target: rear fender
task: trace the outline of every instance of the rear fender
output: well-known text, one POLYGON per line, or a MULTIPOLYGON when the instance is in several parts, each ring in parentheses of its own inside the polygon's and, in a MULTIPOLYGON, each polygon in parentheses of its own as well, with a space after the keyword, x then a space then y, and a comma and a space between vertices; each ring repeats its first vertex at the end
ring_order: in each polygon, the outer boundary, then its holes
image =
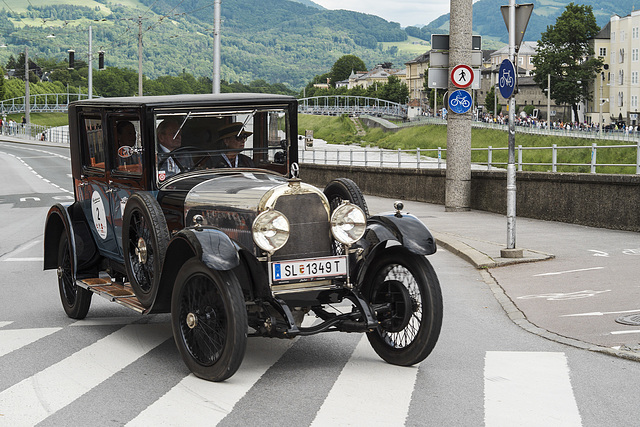
POLYGON ((171 296, 175 280, 180 269, 188 259, 195 257, 212 270, 230 270, 237 267, 240 263, 239 248, 227 235, 218 229, 210 228, 188 228, 180 231, 171 239, 165 255, 158 293, 150 312, 166 312, 170 311, 171 296))
POLYGON ((58 265, 58 256, 60 237, 62 233, 66 233, 71 243, 73 276, 76 275, 77 262, 75 238, 75 234, 71 225, 72 221, 71 210, 72 204, 54 204, 48 212, 45 223, 44 238, 44 270, 57 269, 58 265))

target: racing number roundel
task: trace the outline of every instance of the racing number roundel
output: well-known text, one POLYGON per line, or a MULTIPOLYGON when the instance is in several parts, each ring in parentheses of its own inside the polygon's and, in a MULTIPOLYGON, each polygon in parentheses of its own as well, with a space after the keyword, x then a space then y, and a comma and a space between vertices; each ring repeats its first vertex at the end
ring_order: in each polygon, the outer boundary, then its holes
POLYGON ((451 80, 453 84, 457 87, 461 88, 465 88, 469 87, 472 83, 474 78, 474 74, 472 68, 467 65, 461 64, 454 67, 451 72, 451 80))

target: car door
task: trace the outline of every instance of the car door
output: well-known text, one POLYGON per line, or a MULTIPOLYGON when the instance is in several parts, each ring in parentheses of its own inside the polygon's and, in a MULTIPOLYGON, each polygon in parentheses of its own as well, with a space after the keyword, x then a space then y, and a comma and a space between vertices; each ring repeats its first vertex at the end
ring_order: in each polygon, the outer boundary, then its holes
POLYGON ((109 187, 108 198, 111 215, 109 219, 109 225, 115 237, 120 258, 123 258, 123 240, 122 235, 124 211, 128 198, 135 192, 144 190, 145 186, 143 171, 143 153, 141 139, 140 117, 134 112, 124 112, 120 111, 116 114, 109 115, 107 119, 109 140, 108 149, 110 153, 110 167, 108 173, 108 183, 109 187))
POLYGON ((105 130, 103 126, 103 119, 99 111, 89 112, 81 114, 79 122, 79 135, 81 139, 82 163, 82 178, 77 184, 77 198, 82 208, 100 253, 104 256, 114 259, 121 259, 122 257, 113 227, 111 192, 109 166, 110 161, 106 146, 105 130))

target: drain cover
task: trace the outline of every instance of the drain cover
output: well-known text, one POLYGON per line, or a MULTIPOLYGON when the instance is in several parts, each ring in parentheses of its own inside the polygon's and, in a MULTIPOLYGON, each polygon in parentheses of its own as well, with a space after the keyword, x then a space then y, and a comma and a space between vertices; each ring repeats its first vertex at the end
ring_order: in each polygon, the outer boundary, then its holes
POLYGON ((636 326, 640 326, 640 314, 634 314, 632 315, 628 315, 620 317, 615 320, 618 323, 626 325, 636 326))

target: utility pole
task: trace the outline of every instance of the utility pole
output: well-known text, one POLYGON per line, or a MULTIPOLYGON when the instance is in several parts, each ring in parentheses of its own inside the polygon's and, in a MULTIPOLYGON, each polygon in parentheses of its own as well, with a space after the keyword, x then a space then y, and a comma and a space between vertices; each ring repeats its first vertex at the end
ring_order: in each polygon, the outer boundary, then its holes
POLYGON ((92 81, 93 77, 92 68, 92 27, 90 24, 89 29, 89 31, 88 36, 89 34, 88 55, 88 98, 92 100, 92 90, 93 92, 92 85, 93 87, 92 81))
POLYGON ((27 124, 30 124, 30 98, 29 65, 28 52, 28 48, 29 47, 25 46, 25 105, 25 116, 27 124))
POLYGON ((220 16, 221 12, 221 0, 214 0, 214 47, 213 70, 213 83, 212 94, 220 94, 220 78, 221 80, 220 71, 220 54, 221 20, 220 16))
POLYGON ((138 96, 143 96, 143 90, 142 67, 142 18, 140 15, 138 18, 139 33, 138 31, 138 96))
POLYGON ((548 74, 547 97, 547 125, 548 129, 550 129, 551 121, 551 111, 550 107, 551 103, 550 101, 551 97, 550 95, 551 91, 550 83, 551 79, 550 78, 550 74, 548 74))
MULTIPOLYGON (((461 211, 466 211, 470 210, 471 188, 471 117, 472 113, 469 111, 462 114, 448 114, 447 133, 447 157, 445 199, 445 210, 450 212, 461 211)), ((458 65, 471 63, 472 29, 472 0, 450 0, 450 12, 449 59, 450 72, 458 65)), ((449 92, 450 94, 457 88, 449 80, 449 92)))

